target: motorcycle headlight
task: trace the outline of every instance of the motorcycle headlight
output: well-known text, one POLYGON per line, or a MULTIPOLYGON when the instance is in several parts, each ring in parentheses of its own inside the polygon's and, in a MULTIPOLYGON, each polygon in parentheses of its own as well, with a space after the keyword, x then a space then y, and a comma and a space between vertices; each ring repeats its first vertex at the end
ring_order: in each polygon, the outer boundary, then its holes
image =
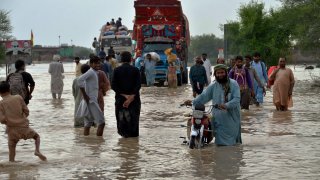
POLYGON ((193 117, 197 119, 199 119, 203 118, 204 112, 202 111, 197 110, 193 110, 193 117))

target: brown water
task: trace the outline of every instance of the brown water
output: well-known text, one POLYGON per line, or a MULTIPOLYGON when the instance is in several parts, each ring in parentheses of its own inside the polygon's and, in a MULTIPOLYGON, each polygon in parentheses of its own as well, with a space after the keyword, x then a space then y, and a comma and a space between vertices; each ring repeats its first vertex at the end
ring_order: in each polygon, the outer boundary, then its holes
POLYGON ((271 102, 271 92, 267 92, 266 101, 262 107, 252 106, 250 111, 242 111, 242 132, 243 144, 239 146, 225 147, 216 147, 213 143, 203 149, 190 150, 186 145, 182 145, 182 140, 178 137, 186 135, 186 128, 181 126, 187 123, 182 115, 191 111, 186 108, 179 108, 179 103, 186 99, 191 99, 191 88, 188 84, 177 89, 159 88, 141 88, 142 109, 140 123, 140 137, 123 139, 116 132, 116 122, 114 112, 114 92, 108 92, 105 102, 106 127, 103 138, 99 138, 94 135, 95 129, 91 131, 92 135, 86 137, 82 136, 83 130, 73 128, 73 111, 74 105, 71 88, 74 64, 65 64, 66 75, 63 96, 63 100, 52 100, 49 91, 50 76, 47 72, 48 64, 38 64, 34 66, 28 66, 27 71, 31 72, 36 82, 34 96, 29 105, 31 126, 40 133, 42 151, 48 158, 48 162, 41 162, 37 157, 33 156, 34 144, 32 140, 20 141, 17 147, 16 163, 8 163, 8 156, 7 137, 4 133, 4 126, 0 126, 0 179, 159 179, 298 179, 320 179, 320 125, 319 120, 320 100, 319 96, 320 88, 311 88, 309 74, 299 67, 295 72, 297 81, 294 90, 294 107, 288 112, 276 112, 271 102))

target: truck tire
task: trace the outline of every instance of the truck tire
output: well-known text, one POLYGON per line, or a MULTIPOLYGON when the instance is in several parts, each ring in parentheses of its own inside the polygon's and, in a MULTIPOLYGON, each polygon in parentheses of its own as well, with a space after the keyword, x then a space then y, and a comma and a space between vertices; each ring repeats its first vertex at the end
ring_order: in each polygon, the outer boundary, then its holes
POLYGON ((159 80, 157 84, 158 87, 164 87, 165 86, 164 83, 166 81, 162 80, 159 80))
POLYGON ((182 76, 182 83, 184 84, 188 84, 188 72, 187 71, 183 71, 182 76))
POLYGON ((177 74, 177 82, 178 86, 181 86, 182 84, 182 77, 181 73, 179 74, 177 74))

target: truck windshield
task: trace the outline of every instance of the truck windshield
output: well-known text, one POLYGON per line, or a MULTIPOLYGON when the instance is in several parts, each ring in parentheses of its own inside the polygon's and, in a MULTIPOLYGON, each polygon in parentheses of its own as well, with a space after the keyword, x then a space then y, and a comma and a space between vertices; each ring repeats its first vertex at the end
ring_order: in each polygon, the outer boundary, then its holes
POLYGON ((167 44, 169 43, 163 44, 164 43, 160 44, 157 44, 154 43, 150 44, 145 44, 144 49, 145 52, 153 52, 160 51, 164 51, 169 48, 173 48, 173 44, 167 44))

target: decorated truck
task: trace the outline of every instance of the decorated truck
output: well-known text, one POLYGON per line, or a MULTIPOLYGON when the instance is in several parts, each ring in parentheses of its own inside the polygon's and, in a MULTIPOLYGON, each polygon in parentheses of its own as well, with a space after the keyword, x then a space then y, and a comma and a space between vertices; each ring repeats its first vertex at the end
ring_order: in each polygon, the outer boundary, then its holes
POLYGON ((177 0, 136 0, 134 3, 135 11, 135 15, 132 39, 136 42, 135 51, 135 66, 140 68, 143 60, 146 53, 155 52, 159 54, 161 60, 156 63, 156 81, 161 83, 165 81, 167 77, 168 65, 167 57, 164 52, 167 48, 172 48, 172 52, 178 56, 178 61, 179 68, 177 68, 177 75, 178 85, 188 83, 187 61, 188 49, 190 42, 190 38, 188 21, 182 10, 181 2, 177 0))

